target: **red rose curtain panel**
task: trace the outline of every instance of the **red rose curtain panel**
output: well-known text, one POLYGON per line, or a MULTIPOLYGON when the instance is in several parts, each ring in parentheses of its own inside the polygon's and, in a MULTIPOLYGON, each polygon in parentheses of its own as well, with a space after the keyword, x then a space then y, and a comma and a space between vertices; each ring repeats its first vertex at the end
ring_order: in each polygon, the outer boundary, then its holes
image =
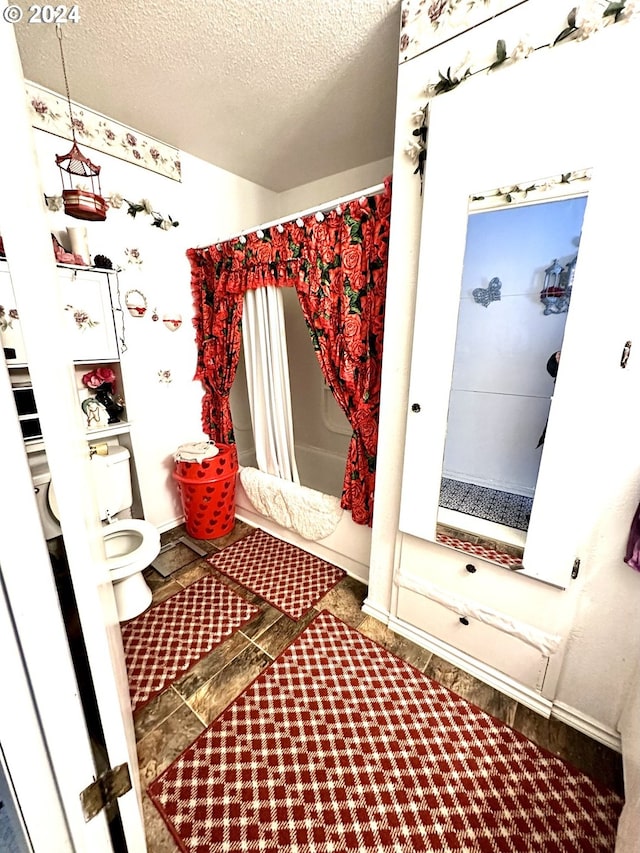
POLYGON ((375 481, 383 334, 391 202, 391 179, 385 180, 383 192, 355 200, 318 218, 315 213, 298 220, 248 234, 243 238, 186 252, 190 262, 198 361, 195 377, 201 381, 205 392, 202 409, 203 430, 215 441, 231 444, 234 440, 229 395, 236 372, 242 339, 243 294, 247 290, 270 285, 295 287, 322 372, 353 430, 346 467, 341 504, 359 524, 371 524, 375 481))

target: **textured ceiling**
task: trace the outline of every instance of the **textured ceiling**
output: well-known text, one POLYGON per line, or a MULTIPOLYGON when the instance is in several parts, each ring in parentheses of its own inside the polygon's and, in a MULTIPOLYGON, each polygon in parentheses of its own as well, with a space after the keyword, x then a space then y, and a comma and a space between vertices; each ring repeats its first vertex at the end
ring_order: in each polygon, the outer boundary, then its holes
MULTIPOLYGON (((79 0, 80 22, 63 26, 63 43, 72 99, 149 135, 271 189, 280 191, 392 155, 400 12, 400 0, 138 0, 79 0)), ((65 92, 55 26, 22 22, 15 27, 25 78, 57 92, 65 92)))

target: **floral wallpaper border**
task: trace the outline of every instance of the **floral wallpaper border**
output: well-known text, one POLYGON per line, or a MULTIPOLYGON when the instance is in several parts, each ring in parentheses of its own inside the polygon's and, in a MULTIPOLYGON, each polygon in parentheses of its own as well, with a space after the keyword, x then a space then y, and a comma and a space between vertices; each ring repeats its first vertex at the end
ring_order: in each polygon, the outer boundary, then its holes
MULTIPOLYGON (((181 181, 180 150, 156 140, 72 101, 75 136, 80 144, 150 170, 173 180, 181 181)), ((28 104, 34 127, 71 140, 72 136, 68 105, 65 97, 28 81, 26 87, 28 104)))
POLYGON ((400 43, 400 61, 404 62, 420 53, 431 49, 439 44, 468 29, 513 7, 522 5, 523 0, 403 0, 402 9, 400 43))

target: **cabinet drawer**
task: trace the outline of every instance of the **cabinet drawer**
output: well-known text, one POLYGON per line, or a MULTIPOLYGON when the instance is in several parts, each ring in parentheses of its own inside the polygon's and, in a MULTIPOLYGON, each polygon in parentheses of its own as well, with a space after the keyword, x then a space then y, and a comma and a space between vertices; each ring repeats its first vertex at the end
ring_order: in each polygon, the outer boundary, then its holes
POLYGON ((397 615, 399 619, 462 652, 500 671, 523 685, 536 690, 541 689, 549 659, 536 648, 501 630, 471 617, 465 617, 468 624, 461 623, 461 615, 434 601, 412 590, 400 588, 398 594, 397 615))
POLYGON ((563 622, 563 611, 566 607, 566 595, 564 591, 453 549, 405 534, 402 539, 400 563, 400 574, 423 579, 456 595, 475 600, 492 608, 507 613, 544 631, 556 633, 563 622), (470 566, 474 569, 470 572, 466 566, 470 566))

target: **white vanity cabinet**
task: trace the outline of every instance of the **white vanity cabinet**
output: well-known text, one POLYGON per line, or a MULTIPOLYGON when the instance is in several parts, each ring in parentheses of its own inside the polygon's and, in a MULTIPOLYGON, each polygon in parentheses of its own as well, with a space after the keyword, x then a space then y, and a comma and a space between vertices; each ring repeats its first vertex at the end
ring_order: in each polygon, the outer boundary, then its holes
POLYGON ((391 627, 421 644, 537 710, 544 712, 548 702, 541 696, 551 659, 562 655, 564 635, 558 632, 565 620, 563 592, 471 555, 403 533, 401 540, 398 570, 395 577, 396 599, 391 627))
MULTIPOLYGON (((381 442, 389 446, 394 422, 403 433, 398 528, 391 570, 382 558, 393 512, 387 498, 376 496, 369 598, 364 609, 376 616, 387 615, 390 627, 542 713, 550 713, 581 592, 589 581, 580 572, 581 559, 600 548, 595 532, 622 486, 615 479, 621 455, 637 458, 626 424, 637 405, 640 292, 636 282, 637 240, 628 200, 640 198, 640 176, 610 153, 633 134, 629 106, 633 101, 637 27, 615 24, 589 39, 538 51, 524 60, 469 78, 452 91, 431 98, 419 237, 414 246, 402 245, 403 236, 391 227, 390 282, 417 250, 418 260, 413 342, 408 364, 383 368, 381 442), (555 384, 548 380, 551 404, 526 534, 512 541, 523 546, 520 563, 510 569, 487 558, 445 546, 438 537, 440 489, 444 469, 471 198, 539 184, 567 175, 586 200, 581 232, 576 234, 571 303, 563 332, 561 366, 555 384), (405 418, 402 424, 389 411, 404 393, 405 418), (616 68, 616 86, 608 86, 603 69, 616 68), (407 389, 397 390, 406 366, 407 389), (587 172, 591 179, 582 185, 576 177, 587 172), (628 341, 633 343, 628 363, 624 367, 628 341)), ((487 322, 510 312, 511 282, 520 277, 528 281, 527 308, 539 323, 556 323, 555 317, 544 317, 540 293, 544 272, 556 258, 541 254, 537 265, 506 263, 482 271, 483 278, 467 286, 468 310, 487 322), (470 302, 472 286, 485 290, 494 275, 503 280, 503 298, 492 303, 470 302)), ((406 106, 409 83, 417 99, 427 83, 439 79, 433 68, 455 66, 453 41, 439 67, 433 53, 418 55, 400 69, 399 104, 406 106)), ((472 44, 495 49, 495 36, 504 37, 507 15, 475 31, 472 44)), ((385 358, 403 328, 393 292, 387 307, 385 358)), ((382 448, 377 486, 391 484, 393 471, 382 448)), ((513 193, 514 201, 527 205, 544 202, 545 187, 538 193, 513 193)), ((506 331, 515 349, 523 332, 517 320, 506 331)), ((492 425, 475 414, 473 426, 480 435, 492 425)), ((535 422, 526 441, 531 448, 543 426, 535 422)), ((394 183, 394 204, 399 204, 406 185, 394 183)), ((486 354, 481 348, 474 356, 480 369, 486 354)), ((510 368, 509 342, 502 357, 510 368)), ((525 16, 528 3, 520 6, 517 14, 525 16)), ((456 52, 462 55, 469 46, 467 40, 456 52)), ((625 542, 617 542, 621 562, 625 542)))

